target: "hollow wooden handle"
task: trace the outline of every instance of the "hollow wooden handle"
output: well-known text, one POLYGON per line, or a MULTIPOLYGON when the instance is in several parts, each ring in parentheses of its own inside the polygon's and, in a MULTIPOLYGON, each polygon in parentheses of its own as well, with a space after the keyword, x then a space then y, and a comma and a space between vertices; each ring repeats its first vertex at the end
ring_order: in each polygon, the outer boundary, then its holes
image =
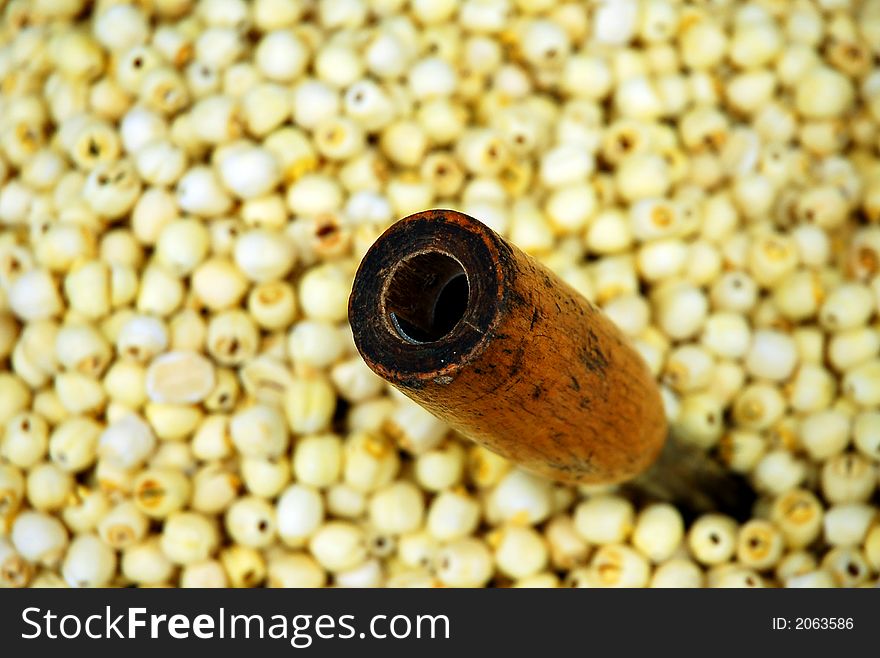
POLYGON ((367 252, 358 270, 349 304, 349 316, 357 348, 372 370, 461 433, 534 472, 566 483, 618 483, 645 471, 655 461, 667 437, 667 426, 659 391, 645 363, 609 319, 553 273, 474 218, 451 210, 430 210, 407 217, 390 227, 367 252))

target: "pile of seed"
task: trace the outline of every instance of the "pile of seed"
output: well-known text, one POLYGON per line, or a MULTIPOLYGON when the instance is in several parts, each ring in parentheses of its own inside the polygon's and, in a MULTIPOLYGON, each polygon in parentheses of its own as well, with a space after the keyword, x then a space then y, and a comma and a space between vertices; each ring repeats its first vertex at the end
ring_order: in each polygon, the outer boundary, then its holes
POLYGON ((880 517, 876 498, 880 444, 880 6, 878 0, 582 0, 146 0, 10 0, 1 7, 0 50, 0 584, 7 586, 259 586, 874 586, 880 571, 880 517), (373 240, 397 218, 432 207, 455 208, 478 218, 538 258, 606 312, 632 339, 660 383, 673 435, 700 446, 749 479, 761 497, 745 524, 716 512, 687 523, 671 504, 636 505, 616 490, 562 487, 528 474, 460 437, 376 378, 358 357, 345 319, 354 269, 373 240))

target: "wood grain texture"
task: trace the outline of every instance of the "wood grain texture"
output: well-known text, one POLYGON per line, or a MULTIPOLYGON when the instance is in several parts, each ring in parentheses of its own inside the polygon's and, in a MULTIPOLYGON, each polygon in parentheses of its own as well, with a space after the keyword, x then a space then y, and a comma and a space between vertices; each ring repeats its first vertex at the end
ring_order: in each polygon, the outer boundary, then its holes
POLYGON ((473 218, 454 211, 432 210, 407 217, 389 228, 368 251, 358 271, 349 304, 349 316, 358 350, 372 370, 463 434, 533 472, 565 483, 619 483, 645 471, 656 459, 667 437, 667 426, 659 391, 644 361, 607 317, 549 270, 473 218), (468 279, 463 315, 447 333, 430 340, 413 340, 401 331, 399 318, 423 317, 458 265, 468 279), (418 264, 437 272, 421 275, 418 264))

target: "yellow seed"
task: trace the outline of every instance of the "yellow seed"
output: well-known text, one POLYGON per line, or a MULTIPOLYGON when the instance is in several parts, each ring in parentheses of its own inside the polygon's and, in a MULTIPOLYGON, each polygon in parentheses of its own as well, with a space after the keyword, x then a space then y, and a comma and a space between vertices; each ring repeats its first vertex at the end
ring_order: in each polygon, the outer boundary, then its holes
POLYGON ((21 557, 16 555, 6 559, 0 566, 0 582, 5 583, 14 588, 21 588, 26 586, 31 579, 33 572, 33 568, 21 557))
POLYGON ((292 183, 298 180, 307 173, 311 173, 317 171, 319 167, 319 161, 317 156, 306 156, 296 160, 287 167, 284 173, 284 178, 287 182, 292 183))

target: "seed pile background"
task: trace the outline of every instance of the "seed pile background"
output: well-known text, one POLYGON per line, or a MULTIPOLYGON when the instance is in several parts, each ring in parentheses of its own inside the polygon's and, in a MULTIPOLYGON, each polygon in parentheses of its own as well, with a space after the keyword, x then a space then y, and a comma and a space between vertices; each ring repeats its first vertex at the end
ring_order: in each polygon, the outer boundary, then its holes
POLYGON ((876 494, 880 455, 880 9, 878 0, 635 1, 467 0, 144 0, 133 5, 109 0, 8 0, 2 7, 0 77, 0 584, 7 586, 407 586, 871 586, 880 576, 880 527, 876 494), (459 437, 379 381, 357 357, 346 322, 346 303, 355 267, 372 241, 396 218, 431 207, 452 207, 479 218, 544 262, 605 311, 634 341, 661 385, 673 434, 702 447, 751 480, 762 496, 746 524, 712 513, 688 523, 672 505, 636 506, 614 490, 561 487, 532 476, 459 437))

